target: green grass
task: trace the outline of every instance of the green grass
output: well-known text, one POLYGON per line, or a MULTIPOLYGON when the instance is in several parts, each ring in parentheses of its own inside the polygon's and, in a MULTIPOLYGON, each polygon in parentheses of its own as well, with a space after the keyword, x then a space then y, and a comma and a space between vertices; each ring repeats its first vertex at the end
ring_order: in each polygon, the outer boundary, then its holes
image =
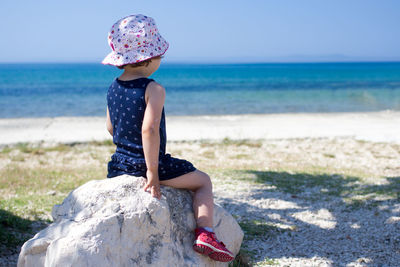
POLYGON ((240 249, 239 253, 238 253, 233 261, 229 263, 229 267, 248 267, 252 266, 250 262, 249 257, 245 250, 241 249, 240 249))
POLYGON ((255 148, 260 148, 262 145, 262 141, 260 140, 252 140, 246 139, 234 140, 226 137, 223 140, 215 142, 214 141, 204 140, 200 140, 200 146, 202 147, 215 146, 215 145, 222 146, 232 146, 230 145, 237 146, 245 146, 255 148))
POLYGON ((100 141, 92 141, 88 143, 89 145, 102 146, 114 146, 113 141, 112 139, 106 139, 108 140, 100 141))
POLYGON ((77 187, 90 180, 104 178, 105 176, 105 170, 97 168, 81 169, 79 168, 67 170, 52 170, 47 168, 27 169, 12 165, 0 170, 0 192, 8 196, 0 201, 0 245, 4 245, 12 251, 16 251, 19 246, 41 229, 51 222, 51 211, 53 206, 62 202, 68 193, 77 187), (48 194, 49 191, 55 191, 55 194, 48 194), (40 227, 33 229, 34 224, 40 227))
POLYGON ((1 152, 0 153, 5 154, 11 153, 10 152, 14 149, 10 148, 12 147, 6 146, 1 148, 1 152))
POLYGON ((361 187, 358 191, 360 194, 365 195, 385 196, 400 200, 400 177, 390 177, 386 178, 388 182, 387 184, 379 185, 373 185, 361 187))
POLYGON ((96 146, 109 146, 109 142, 101 142, 90 147, 87 147, 81 151, 74 148, 77 144, 61 144, 50 147, 43 147, 40 145, 34 145, 26 143, 20 143, 13 146, 2 147, 2 157, 10 157, 11 162, 0 169, 0 194, 3 196, 0 199, 0 245, 7 247, 10 251, 14 251, 28 239, 32 237, 39 230, 47 225, 51 222, 51 211, 53 206, 62 202, 69 192, 88 181, 95 179, 104 179, 106 176, 106 164, 101 168, 96 165, 83 162, 77 166, 65 167, 69 165, 55 166, 49 165, 43 156, 47 153, 52 152, 58 152, 58 156, 63 157, 65 152, 73 152, 73 155, 86 152, 91 151, 90 156, 100 161, 105 161, 106 155, 102 158, 98 151, 94 151, 96 146), (30 165, 31 162, 37 161, 39 164, 30 165), (8 155, 12 152, 12 156, 8 155))
POLYGON ((202 153, 201 155, 209 159, 214 159, 215 157, 215 152, 211 150, 209 150, 202 152, 202 153))
POLYGON ((70 151, 76 146, 82 144, 86 144, 90 146, 114 146, 113 141, 108 139, 103 141, 92 141, 85 143, 81 143, 77 142, 65 144, 59 144, 49 147, 45 147, 40 144, 34 144, 21 142, 14 145, 7 145, 2 148, 0 153, 7 154, 16 149, 25 154, 42 155, 47 152, 51 152, 56 151, 61 152, 70 151))
POLYGON ((104 178, 106 174, 105 168, 97 168, 93 167, 87 168, 78 167, 74 168, 60 168, 54 169, 46 167, 28 168, 24 168, 15 164, 11 164, 0 170, 0 189, 2 193, 8 195, 7 198, 0 200, 0 208, 4 209, 24 218, 35 219, 50 213, 52 206, 60 202, 67 193, 86 182, 90 180, 104 178), (57 195, 52 195, 46 194, 50 191, 55 191, 57 195))
POLYGON ((279 191, 291 194, 295 197, 310 190, 312 188, 320 189, 314 194, 303 198, 311 200, 318 201, 323 198, 336 197, 341 197, 345 204, 355 208, 363 206, 371 208, 378 205, 379 201, 377 200, 381 197, 398 201, 400 200, 400 177, 383 177, 375 179, 383 179, 388 180, 386 184, 379 185, 369 184, 365 182, 365 178, 369 175, 361 173, 357 176, 353 176, 349 174, 327 173, 323 173, 318 167, 313 168, 309 168, 307 172, 298 172, 294 170, 256 171, 258 170, 221 170, 223 176, 228 177, 234 180, 245 181, 251 184, 267 184, 271 186, 270 191, 279 191))
POLYGON ((18 162, 24 162, 26 158, 25 157, 24 155, 18 154, 19 155, 12 156, 10 157, 11 161, 18 162))
POLYGON ((265 238, 269 236, 273 236, 284 231, 289 231, 289 229, 283 229, 273 225, 267 223, 267 222, 259 220, 252 220, 246 219, 238 222, 245 235, 244 238, 247 239, 251 240, 255 238, 265 238))
POLYGON ((33 234, 31 226, 33 222, 32 220, 25 219, 15 215, 12 212, 6 211, 0 208, 0 243, 8 247, 15 247, 22 244, 23 242, 33 234))
POLYGON ((250 139, 233 140, 228 138, 224 138, 222 141, 222 144, 225 145, 245 146, 251 147, 258 148, 262 146, 262 142, 260 141, 248 140, 250 139))
POLYGON ((40 145, 36 145, 28 143, 18 143, 16 144, 11 146, 7 146, 2 149, 1 153, 6 154, 10 153, 11 151, 16 149, 25 154, 42 155, 46 153, 46 152, 57 151, 62 152, 71 150, 71 146, 69 145, 63 144, 59 144, 54 146, 48 147, 44 147, 40 145))
POLYGON ((349 182, 359 181, 358 177, 353 177, 334 174, 327 174, 323 173, 319 174, 301 173, 295 173, 267 171, 263 172, 255 171, 249 171, 257 175, 256 182, 263 183, 268 182, 274 185, 281 191, 294 194, 303 192, 304 191, 311 187, 315 187, 319 186, 328 189, 325 194, 340 195, 345 189, 349 188, 345 185, 349 182))
MULTIPOLYGON (((250 258, 254 258, 256 255, 256 253, 248 249, 247 248, 247 242, 256 239, 265 239, 272 236, 275 236, 285 231, 290 231, 293 229, 285 229, 269 224, 265 221, 253 219, 254 220, 248 219, 243 220, 239 220, 238 223, 243 231, 244 233, 244 239, 239 253, 234 262, 235 265, 229 265, 232 266, 252 266, 253 262, 250 258)), ((261 264, 275 265, 276 261, 266 258, 261 264)), ((233 215, 236 219, 237 219, 237 216, 233 215)))
POLYGON ((269 265, 278 265, 278 262, 276 260, 267 258, 265 259, 261 262, 260 262, 256 265, 262 265, 260 266, 269 265))
POLYGON ((251 157, 250 155, 246 154, 234 154, 236 155, 229 157, 232 159, 250 159, 251 157))

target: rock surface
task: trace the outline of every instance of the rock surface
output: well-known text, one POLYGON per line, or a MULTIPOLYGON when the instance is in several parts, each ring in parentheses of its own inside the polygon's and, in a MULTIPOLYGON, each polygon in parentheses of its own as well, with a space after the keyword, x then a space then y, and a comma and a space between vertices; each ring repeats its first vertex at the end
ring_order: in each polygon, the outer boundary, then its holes
MULTIPOLYGON (((227 266, 227 263, 217 262, 195 252, 192 248, 194 237, 195 220, 192 205, 192 196, 190 191, 161 186, 162 196, 161 200, 151 197, 150 193, 144 192, 142 188, 146 179, 125 175, 109 179, 90 181, 71 192, 61 205, 54 206, 52 213, 54 221, 50 226, 38 233, 23 245, 18 261, 18 267, 33 266, 97 266, 227 266)), ((218 238, 223 241, 234 254, 238 254, 244 234, 232 216, 220 206, 214 205, 214 228, 218 238)))

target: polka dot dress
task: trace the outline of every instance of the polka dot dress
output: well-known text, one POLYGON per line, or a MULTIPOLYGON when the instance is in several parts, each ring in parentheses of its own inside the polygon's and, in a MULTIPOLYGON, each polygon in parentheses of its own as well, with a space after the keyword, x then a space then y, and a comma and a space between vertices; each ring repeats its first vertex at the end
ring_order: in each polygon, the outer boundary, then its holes
MULTIPOLYGON (((122 81, 116 78, 110 86, 107 95, 107 104, 113 129, 113 141, 116 146, 116 150, 108 164, 108 172, 107 177, 111 178, 119 175, 126 174, 146 177, 146 171, 147 169, 143 151, 141 130, 146 107, 145 96, 145 92, 147 85, 154 79, 144 78, 140 78, 128 81, 122 81)), ((163 107, 159 130, 160 136, 159 163, 158 172, 159 176, 159 180, 168 180, 190 172, 196 170, 192 163, 183 159, 175 158, 166 152, 166 132, 164 107, 163 107)))

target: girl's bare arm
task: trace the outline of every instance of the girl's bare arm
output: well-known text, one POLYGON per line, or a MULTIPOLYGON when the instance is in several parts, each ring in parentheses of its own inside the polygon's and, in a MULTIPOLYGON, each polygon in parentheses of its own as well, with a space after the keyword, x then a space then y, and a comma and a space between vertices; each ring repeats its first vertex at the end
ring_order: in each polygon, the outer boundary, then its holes
POLYGON ((158 169, 159 153, 160 139, 159 130, 163 107, 165 99, 165 88, 155 82, 150 82, 146 89, 146 101, 147 103, 142 126, 142 141, 147 169, 146 175, 147 177, 147 183, 144 190, 151 189, 152 196, 159 198, 161 197, 159 184, 158 169))
POLYGON ((108 106, 107 108, 107 114, 106 125, 107 129, 111 135, 112 137, 113 135, 113 127, 111 121, 108 106))

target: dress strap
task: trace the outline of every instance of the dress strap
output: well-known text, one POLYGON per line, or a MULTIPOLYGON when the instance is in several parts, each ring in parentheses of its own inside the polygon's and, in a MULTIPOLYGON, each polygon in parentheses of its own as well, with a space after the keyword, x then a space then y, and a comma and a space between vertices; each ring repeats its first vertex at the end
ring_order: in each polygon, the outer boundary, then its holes
POLYGON ((123 81, 116 78, 116 82, 120 85, 130 88, 146 88, 149 83, 153 81, 154 81, 154 79, 143 77, 141 78, 139 78, 131 80, 123 81))
POLYGON ((155 81, 154 79, 150 78, 143 78, 143 83, 147 84, 146 85, 146 88, 147 86, 150 82, 155 81))

